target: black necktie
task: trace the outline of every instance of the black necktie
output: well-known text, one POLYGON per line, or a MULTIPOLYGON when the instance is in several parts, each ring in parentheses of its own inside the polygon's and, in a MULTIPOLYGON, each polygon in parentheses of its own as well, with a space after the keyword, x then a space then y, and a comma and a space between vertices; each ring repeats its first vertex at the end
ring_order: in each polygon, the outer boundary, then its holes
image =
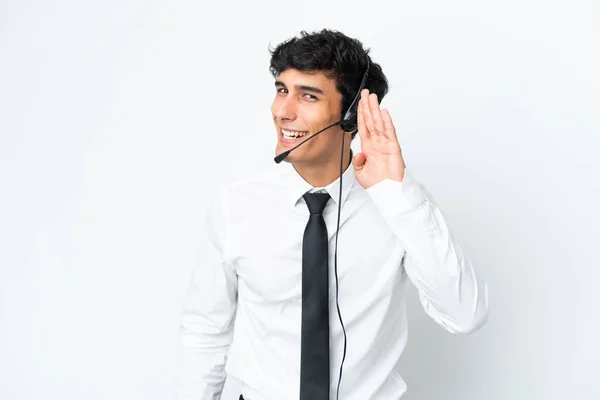
POLYGON ((304 232, 302 251, 302 316, 301 341, 300 400, 329 400, 330 369, 329 356, 329 311, 328 280, 328 238, 326 225, 322 213, 330 197, 328 193, 304 193, 304 198, 309 209, 310 216, 304 232))

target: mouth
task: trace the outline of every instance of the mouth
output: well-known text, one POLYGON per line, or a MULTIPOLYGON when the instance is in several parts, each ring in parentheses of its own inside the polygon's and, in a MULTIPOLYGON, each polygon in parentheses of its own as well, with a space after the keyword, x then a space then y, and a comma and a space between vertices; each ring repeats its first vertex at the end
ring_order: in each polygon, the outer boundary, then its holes
POLYGON ((304 137, 308 135, 309 131, 303 131, 291 130, 280 128, 279 131, 279 138, 280 142, 288 144, 292 144, 300 141, 304 139, 304 137))

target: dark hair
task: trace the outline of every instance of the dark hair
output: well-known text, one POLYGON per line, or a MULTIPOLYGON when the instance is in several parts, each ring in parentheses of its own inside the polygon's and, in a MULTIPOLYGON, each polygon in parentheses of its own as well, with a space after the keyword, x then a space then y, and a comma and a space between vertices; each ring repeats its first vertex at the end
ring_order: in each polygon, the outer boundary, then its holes
MULTIPOLYGON (((294 37, 277 45, 274 49, 269 48, 271 57, 269 70, 276 79, 282 72, 290 68, 302 71, 322 71, 328 78, 336 80, 336 87, 342 96, 342 109, 341 118, 349 107, 356 94, 367 66, 367 58, 369 63, 369 71, 365 86, 370 92, 377 94, 380 103, 388 91, 388 82, 379 65, 373 62, 368 54, 370 49, 364 49, 362 44, 359 40, 351 38, 338 31, 324 29, 319 32, 308 33, 301 30, 301 37, 294 37)), ((351 137, 354 139, 356 133, 351 137)))

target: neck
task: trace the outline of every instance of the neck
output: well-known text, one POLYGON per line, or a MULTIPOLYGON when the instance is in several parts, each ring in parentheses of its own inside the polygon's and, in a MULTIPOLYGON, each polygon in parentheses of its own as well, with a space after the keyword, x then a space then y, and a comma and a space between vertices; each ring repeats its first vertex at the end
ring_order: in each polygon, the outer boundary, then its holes
MULTIPOLYGON (((315 165, 316 164, 293 164, 294 168, 303 179, 314 187, 324 187, 330 184, 339 178, 340 172, 340 161, 338 156, 324 163, 315 165)), ((349 146, 344 149, 344 162, 343 171, 347 170, 351 163, 352 151, 349 146)))

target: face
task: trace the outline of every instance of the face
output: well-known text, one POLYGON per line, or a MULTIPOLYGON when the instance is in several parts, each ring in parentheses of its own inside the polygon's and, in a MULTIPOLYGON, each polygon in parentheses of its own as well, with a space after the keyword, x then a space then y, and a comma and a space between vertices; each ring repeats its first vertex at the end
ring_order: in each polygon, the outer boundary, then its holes
MULTIPOLYGON (((315 133, 341 119, 341 108, 342 94, 336 89, 335 80, 326 77, 321 71, 305 72, 292 69, 287 69, 280 74, 275 83, 276 94, 271 109, 278 137, 276 155, 288 150, 315 133), (286 133, 299 137, 286 137, 286 133)), ((285 160, 294 164, 317 165, 339 159, 342 129, 338 126, 330 128, 291 152, 285 160)), ((344 143, 349 143, 350 137, 349 133, 344 143)))

